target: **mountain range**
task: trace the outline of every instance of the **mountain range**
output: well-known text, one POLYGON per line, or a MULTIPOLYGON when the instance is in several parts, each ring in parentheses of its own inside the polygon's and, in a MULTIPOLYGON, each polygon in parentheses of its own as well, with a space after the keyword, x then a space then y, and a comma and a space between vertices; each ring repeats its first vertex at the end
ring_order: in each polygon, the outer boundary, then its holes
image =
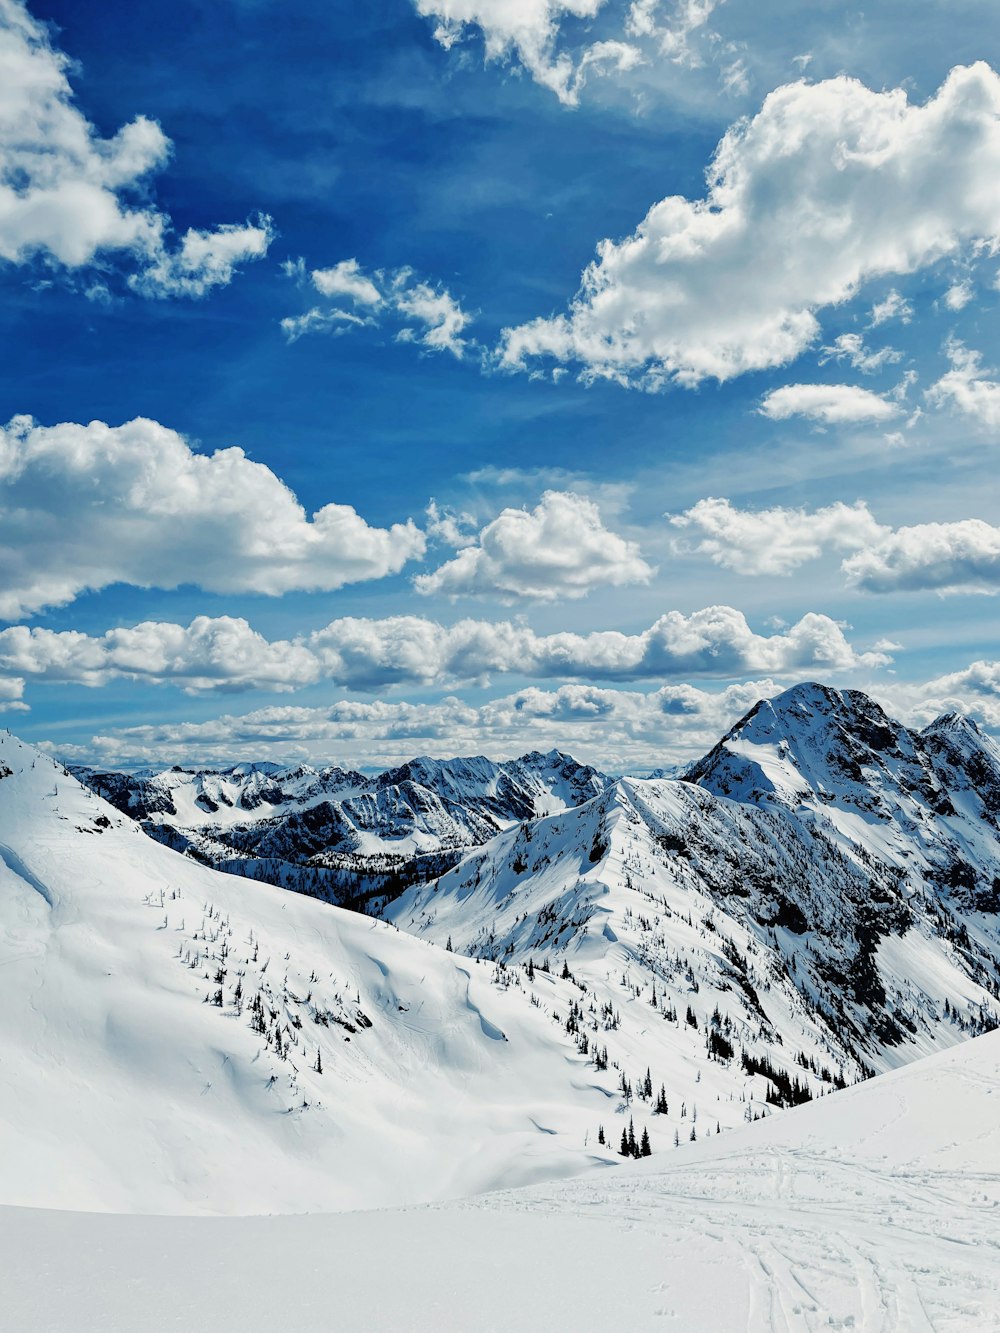
POLYGON ((272 1212, 445 1199, 508 1184, 565 1176, 718 1135, 985 1032, 999 1021, 1000 750, 970 720, 949 715, 916 734, 860 693, 806 684, 758 705, 681 778, 610 778, 556 753, 507 762, 419 760, 373 779, 342 771, 240 765, 222 772, 114 774, 67 770, 9 735, 0 738, 0 977, 9 1018, 0 1034, 0 1165, 8 1203, 161 1212, 272 1212), (213 846, 280 850, 283 865, 339 876, 292 892, 207 866, 213 846), (331 902, 364 903, 366 915, 331 902))

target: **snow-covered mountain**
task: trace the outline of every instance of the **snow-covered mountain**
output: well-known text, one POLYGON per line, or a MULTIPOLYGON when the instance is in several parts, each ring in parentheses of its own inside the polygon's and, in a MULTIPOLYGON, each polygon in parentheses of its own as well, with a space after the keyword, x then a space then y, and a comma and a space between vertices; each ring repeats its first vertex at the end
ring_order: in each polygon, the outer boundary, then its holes
POLYGON ((324 1333, 332 1327, 364 1328, 369 1333, 431 1333, 474 1326, 489 1333, 525 1328, 700 1333, 891 1333, 983 1333, 997 1329, 1000 1291, 995 1225, 1000 1203, 1000 1034, 990 1034, 814 1104, 638 1164, 587 1173, 577 1179, 429 1207, 297 1217, 214 1218, 98 1216, 0 1207, 0 1283, 8 1325, 19 1333, 92 1333, 141 1328, 147 1333, 203 1328, 223 1333, 275 1328, 324 1333))
POLYGON ((18 1095, 0 1097, 0 1173, 20 1202, 187 1211, 250 1211, 439 1198, 546 1176, 567 1175, 648 1145, 654 1157, 962 1041, 997 1024, 1000 941, 994 894, 1000 867, 1000 752, 973 724, 952 716, 911 734, 862 695, 807 685, 757 707, 682 779, 607 779, 556 754, 508 763, 420 760, 372 780, 341 772, 241 767, 219 774, 144 775, 116 792, 141 793, 142 827, 42 755, 8 737, 0 741, 0 987, 12 1019, 0 1032, 0 1075, 18 1095), (198 790, 225 812, 228 832, 289 837, 317 811, 352 811, 354 834, 396 809, 411 852, 441 810, 472 842, 449 869, 398 891, 384 877, 367 905, 380 921, 215 871, 142 833, 164 791, 179 829, 198 790))
POLYGON ((445 760, 421 758, 372 777, 338 768, 282 767, 271 764, 241 764, 221 771, 174 769, 126 773, 79 768, 72 771, 97 793, 140 822, 149 834, 214 866, 351 905, 362 905, 371 893, 396 891, 408 879, 428 876, 453 863, 461 852, 484 842, 513 823, 577 805, 604 788, 610 779, 554 750, 499 763, 480 757, 445 760))
POLYGON ((367 917, 211 870, 147 837, 138 826, 44 755, 5 733, 0 736, 0 1186, 6 1203, 98 1210, 228 1213, 297 1211, 456 1196, 506 1183, 574 1172, 613 1155, 595 1145, 597 1124, 614 1116, 614 1071, 596 1071, 550 1014, 574 988, 556 979, 539 980, 546 1004, 532 1003, 530 988, 493 967, 448 953, 367 917))
MULTIPOLYGON (((414 885, 382 910, 402 928, 476 956, 523 964, 546 956, 569 968, 601 1006, 616 1004, 623 985, 672 1031, 688 1036, 691 1056, 699 1042, 718 1062, 755 1067, 763 1060, 792 1080, 801 1069, 843 1071, 846 1078, 891 1067, 996 1025, 1000 1008, 1000 923, 996 914, 1000 851, 997 820, 1000 750, 966 719, 943 718, 919 735, 908 732, 862 694, 804 685, 758 706, 682 781, 621 779, 578 808, 504 832, 432 883, 414 885)), ((630 1068, 638 1055, 637 1041, 614 1034, 607 1049, 630 1068)), ((697 1059, 687 1081, 674 1074, 684 1099, 696 1098, 697 1059)), ((681 1053, 676 1048, 664 1062, 676 1072, 681 1053)))

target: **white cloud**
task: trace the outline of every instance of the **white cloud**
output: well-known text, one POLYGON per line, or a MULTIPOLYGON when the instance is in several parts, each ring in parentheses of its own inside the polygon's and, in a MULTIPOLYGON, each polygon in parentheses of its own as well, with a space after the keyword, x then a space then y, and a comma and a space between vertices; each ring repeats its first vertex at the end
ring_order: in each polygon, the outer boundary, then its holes
POLYGON ((922 727, 946 713, 957 712, 973 718, 994 731, 1000 730, 1000 661, 978 660, 966 667, 924 682, 879 682, 872 692, 881 698, 887 708, 913 726, 922 727))
POLYGON ((869 592, 922 591, 999 593, 1000 589, 1000 529, 978 519, 969 519, 948 523, 930 523, 901 528, 891 532, 874 545, 849 557, 842 566, 852 585, 869 592))
POLYGON ((781 633, 757 635, 740 612, 728 606, 714 606, 686 615, 674 610, 660 617, 646 630, 631 635, 613 631, 538 634, 526 626, 505 622, 463 620, 447 628, 424 618, 405 616, 377 620, 350 618, 336 621, 302 641, 321 660, 323 674, 339 684, 359 688, 374 688, 395 683, 448 684, 484 680, 494 674, 515 673, 543 678, 584 678, 592 680, 619 681, 698 675, 729 679, 751 671, 784 674, 814 667, 832 671, 885 664, 884 655, 856 653, 840 625, 826 616, 810 613, 781 633))
POLYGON ((436 290, 423 281, 409 286, 402 282, 394 291, 392 297, 396 310, 402 315, 422 326, 422 332, 406 326, 396 336, 403 341, 416 341, 433 350, 448 350, 458 357, 462 356, 465 344, 461 335, 471 319, 446 289, 436 290))
MULTIPOLYGON (((775 696, 786 683, 764 678, 709 691, 683 682, 644 692, 571 684, 548 690, 532 687, 474 706, 452 697, 433 703, 342 701, 327 707, 272 707, 200 722, 134 726, 99 735, 83 746, 45 746, 70 759, 102 763, 233 763, 232 759, 329 762, 368 767, 395 765, 421 753, 446 756, 485 752, 498 758, 557 747, 605 769, 637 772, 701 757, 759 699, 775 696)), ((904 682, 882 678, 861 683, 893 716, 922 727, 945 712, 957 711, 978 719, 989 728, 1000 729, 1000 662, 983 660, 926 682, 904 682)))
POLYGON ((173 588, 188 583, 219 592, 256 592, 275 595, 294 589, 331 590, 350 582, 386 576, 424 552, 424 536, 411 522, 384 529, 370 527, 350 506, 329 503, 310 517, 276 475, 234 446, 209 455, 196 453, 181 435, 150 420, 138 419, 116 428, 100 422, 43 426, 19 416, 0 432, 0 617, 12 619, 47 606, 66 604, 85 589, 99 589, 119 581, 145 587, 173 588))
POLYGON ((904 323, 909 323, 913 315, 912 306, 901 295, 896 289, 890 289, 885 298, 872 306, 870 313, 870 327, 876 327, 890 320, 897 319, 904 323))
POLYGON ((190 229, 182 237, 179 249, 171 253, 163 251, 143 270, 130 278, 130 285, 136 290, 147 295, 201 297, 212 287, 229 284, 239 263, 261 258, 266 254, 274 235, 270 218, 261 217, 244 225, 225 225, 210 231, 190 229))
POLYGON ((303 314, 282 319, 281 327, 292 343, 309 332, 343 333, 351 326, 378 326, 387 315, 405 321, 396 334, 397 341, 413 341, 432 351, 448 351, 460 359, 468 345, 463 333, 472 320, 446 288, 415 279, 412 269, 378 270, 371 274, 365 272, 353 257, 326 269, 314 269, 307 275, 302 260, 285 265, 286 273, 302 282, 307 282, 321 295, 339 303, 329 307, 314 307, 303 314))
POLYGON ((866 505, 860 501, 851 506, 838 502, 815 511, 779 507, 757 511, 738 510, 725 498, 707 497, 682 514, 671 517, 671 524, 691 534, 695 541, 680 546, 707 556, 716 564, 744 575, 787 575, 804 563, 818 558, 828 550, 855 551, 875 543, 889 530, 876 522, 866 505))
POLYGON ((201 722, 135 726, 94 737, 89 746, 58 746, 61 756, 103 763, 146 762, 231 763, 233 758, 328 762, 371 767, 400 763, 420 752, 443 756, 484 752, 499 757, 558 747, 605 768, 643 770, 677 759, 698 757, 758 699, 778 692, 772 680, 737 684, 717 692, 704 691, 683 683, 644 693, 568 684, 549 691, 531 688, 474 707, 454 697, 432 703, 343 701, 324 708, 273 707, 201 722))
POLYGON ((850 586, 869 593, 919 591, 1000 593, 1000 529, 978 519, 890 528, 877 522, 863 501, 850 506, 839 502, 814 511, 778 507, 759 511, 737 510, 727 499, 708 497, 669 521, 686 535, 675 544, 679 553, 704 555, 717 564, 744 575, 784 575, 829 552, 847 553, 840 565, 850 586))
POLYGON ((124 254, 138 267, 130 279, 135 289, 150 296, 201 295, 211 286, 228 283, 238 263, 264 255, 272 235, 269 219, 205 231, 188 230, 177 248, 170 241, 170 218, 153 206, 130 202, 128 194, 142 191, 150 174, 166 166, 172 145, 157 123, 141 115, 104 139, 75 104, 67 76, 70 60, 52 45, 46 30, 32 18, 22 0, 0 0, 0 259, 20 265, 38 257, 69 270, 80 269, 109 254, 124 254))
POLYGON ((499 353, 501 365, 519 370, 535 357, 580 364, 584 377, 602 376, 654 389, 670 382, 688 385, 788 363, 812 344, 820 333, 816 311, 851 299, 864 283, 884 275, 910 273, 981 240, 1000 241, 1000 77, 983 63, 954 69, 935 96, 922 105, 911 105, 903 89, 877 93, 848 77, 782 86, 769 95, 758 115, 731 128, 715 152, 704 200, 671 196, 654 205, 633 234, 620 241, 603 240, 568 313, 505 330, 499 353))
POLYGON ((974 292, 972 284, 968 279, 954 284, 945 292, 943 300, 948 309, 956 312, 962 310, 973 300, 974 292))
POLYGON ((533 511, 507 508, 481 530, 475 543, 466 546, 452 559, 431 573, 415 577, 416 591, 425 594, 439 593, 451 596, 498 596, 503 599, 528 598, 543 600, 584 596, 595 587, 646 582, 654 572, 642 557, 637 545, 604 527, 597 504, 585 497, 571 492, 547 491, 533 511))
POLYGON ((457 513, 449 508, 442 509, 432 497, 425 511, 426 517, 425 533, 429 539, 441 542, 456 549, 472 544, 476 541, 475 522, 474 516, 466 512, 457 513))
POLYGON ((330 268, 314 270, 311 275, 313 284, 320 293, 329 297, 345 297, 357 304, 377 306, 382 302, 382 294, 371 278, 364 274, 355 257, 340 262, 330 268))
POLYGON ((987 377, 994 372, 983 370, 981 354, 964 346, 960 341, 952 339, 945 346, 952 368, 924 392, 927 401, 936 407, 951 408, 972 419, 985 428, 994 429, 1000 425, 1000 383, 987 377))
POLYGON ((116 628, 96 637, 73 631, 55 631, 38 627, 16 626, 0 631, 0 670, 16 672, 47 681, 77 683, 93 687, 124 678, 158 683, 176 683, 191 693, 248 689, 292 690, 315 682, 321 675, 319 660, 303 645, 286 641, 268 642, 241 618, 200 616, 186 626, 162 622, 147 622, 128 628, 116 628))
POLYGON ((885 665, 885 652, 859 653, 849 643, 840 624, 814 612, 770 635, 755 634, 740 611, 717 605, 686 616, 675 611, 660 617, 649 629, 632 635, 614 631, 538 634, 526 625, 466 619, 448 627, 420 617, 342 618, 317 631, 289 640, 268 641, 241 618, 201 616, 185 626, 162 621, 112 629, 100 636, 19 625, 0 631, 0 680, 17 680, 19 699, 24 678, 97 687, 121 678, 178 686, 191 693, 261 689, 286 692, 327 680, 343 688, 370 691, 403 684, 446 686, 485 682, 494 675, 515 674, 544 679, 607 681, 673 680, 683 676, 731 679, 749 672, 782 675, 810 670, 839 671, 885 665))
POLYGON ((5 678, 0 678, 0 712, 7 711, 28 711, 28 706, 22 700, 23 692, 25 683, 23 679, 15 677, 5 678))
POLYGON ((711 16, 724 0, 676 0, 671 18, 662 24, 657 20, 662 0, 632 0, 626 20, 626 32, 633 36, 655 40, 661 55, 677 64, 695 66, 701 63, 701 58, 692 43, 692 37, 705 28, 711 16))
POLYGON ((858 386, 842 384, 793 384, 781 387, 768 393, 761 402, 760 413, 773 420, 785 420, 795 416, 801 416, 826 424, 851 424, 886 421, 899 415, 901 410, 898 404, 876 393, 858 386))
MULTIPOLYGON (((683 682, 644 692, 573 683, 546 690, 535 686, 474 706, 452 696, 433 703, 341 701, 325 707, 269 707, 199 722, 151 724, 122 728, 94 737, 87 745, 45 745, 67 759, 110 764, 146 763, 229 764, 233 759, 329 762, 358 767, 380 767, 401 763, 422 752, 448 758, 457 754, 487 753, 498 758, 557 747, 607 770, 644 771, 701 757, 757 700, 774 696, 786 683, 764 678, 709 691, 683 682)), ((989 728, 1000 729, 1000 662, 983 660, 926 682, 863 681, 861 687, 880 701, 892 715, 922 727, 945 712, 957 711, 978 719, 989 728)))
POLYGON ((585 46, 576 58, 567 51, 557 51, 561 24, 565 18, 587 20, 596 17, 606 0, 413 0, 419 15, 437 20, 434 36, 447 50, 464 38, 466 28, 478 28, 482 34, 487 61, 504 61, 514 56, 538 83, 552 91, 566 105, 576 105, 588 70, 629 69, 642 60, 636 47, 620 41, 597 41, 585 46))
POLYGON ((854 368, 865 374, 877 372, 887 365, 901 361, 903 353, 890 347, 886 347, 873 351, 865 345, 862 335, 855 333, 847 333, 837 336, 831 345, 823 347, 819 364, 825 364, 829 361, 840 361, 845 360, 854 368))

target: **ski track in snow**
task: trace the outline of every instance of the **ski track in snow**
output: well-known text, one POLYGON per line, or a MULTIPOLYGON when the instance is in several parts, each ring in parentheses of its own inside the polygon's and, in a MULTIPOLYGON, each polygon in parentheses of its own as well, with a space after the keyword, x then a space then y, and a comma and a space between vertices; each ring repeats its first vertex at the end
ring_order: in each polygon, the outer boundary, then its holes
POLYGON ((241 1333, 275 1324, 306 1333, 358 1327, 372 1333, 539 1328, 687 1333, 808 1333, 849 1329, 872 1333, 988 1333, 1000 1326, 1000 1036, 994 1035, 722 1138, 687 1144, 670 1155, 541 1187, 504 1191, 450 1204, 326 1215, 217 1219, 99 1216, 0 1207, 0 1284, 5 1301, 0 1327, 19 1333, 162 1333, 179 1328, 241 1333))

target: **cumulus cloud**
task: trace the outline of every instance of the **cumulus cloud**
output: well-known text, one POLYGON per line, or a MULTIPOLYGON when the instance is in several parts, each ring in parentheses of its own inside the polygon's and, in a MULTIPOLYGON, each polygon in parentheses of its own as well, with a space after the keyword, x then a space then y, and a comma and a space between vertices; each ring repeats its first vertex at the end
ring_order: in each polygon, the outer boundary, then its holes
MULTIPOLYGON (((638 773, 699 758, 758 700, 776 695, 787 683, 764 678, 707 690, 688 683, 673 683, 645 692, 585 684, 564 684, 550 690, 533 686, 474 706, 452 696, 428 704, 403 701, 340 701, 325 707, 274 706, 197 722, 170 722, 120 728, 95 736, 86 745, 45 745, 68 760, 109 764, 230 764, 234 759, 329 763, 372 768, 398 764, 421 752, 444 757, 482 752, 498 758, 557 747, 607 770, 638 773)), ((1000 661, 979 660, 965 668, 924 682, 902 682, 884 677, 862 681, 861 687, 880 701, 892 715, 919 728, 945 712, 958 711, 1000 731, 1000 661)))
POLYGON ((844 561, 843 568, 853 586, 868 592, 924 591, 1000 593, 1000 529, 977 518, 947 523, 929 523, 896 529, 869 548, 859 551, 844 561))
POLYGON ((813 511, 779 507, 756 511, 738 509, 725 498, 708 497, 683 513, 670 517, 670 523, 685 534, 674 545, 679 554, 701 554, 723 567, 744 575, 787 575, 805 563, 833 551, 846 553, 840 565, 850 586, 868 593, 919 591, 1000 593, 1000 528, 977 519, 894 528, 878 523, 864 502, 847 505, 840 502, 813 511))
POLYGON ((724 498, 706 497, 684 513, 670 517, 671 524, 690 535, 679 544, 680 548, 707 556, 716 564, 744 575, 787 575, 806 562, 819 558, 828 550, 855 551, 875 543, 890 530, 876 522, 866 504, 860 501, 850 506, 840 502, 814 511, 780 507, 756 511, 740 510, 724 498))
POLYGON ((606 768, 646 771, 661 764, 699 756, 758 699, 778 692, 771 680, 736 684, 714 693, 684 683, 646 693, 567 684, 551 691, 531 688, 474 707, 454 697, 432 703, 343 701, 323 708, 272 707, 206 721, 130 727, 94 737, 88 746, 59 746, 62 757, 101 763, 231 763, 233 758, 328 762, 367 767, 397 764, 422 752, 448 757, 457 753, 488 753, 496 758, 558 747, 606 768))
POLYGON ((423 555, 424 535, 410 521, 384 529, 372 527, 350 506, 331 503, 309 516, 278 476, 234 446, 209 455, 196 452, 181 435, 153 421, 140 418, 116 428, 100 422, 43 426, 19 416, 0 430, 0 617, 9 620, 70 601, 82 591, 124 582, 144 587, 174 588, 186 582, 216 592, 258 592, 274 596, 292 590, 328 590, 397 572, 409 560, 423 555))
POLYGON ((10 677, 8 678, 0 678, 0 711, 28 711, 28 705, 24 703, 22 698, 25 684, 23 678, 10 677))
POLYGON ((325 269, 315 269, 307 274, 302 260, 285 265, 286 272, 334 303, 326 307, 314 306, 301 315, 287 317, 281 321, 281 327, 291 343, 311 332, 343 333, 353 326, 379 326, 386 317, 403 322, 395 334, 397 341, 415 342, 432 351, 448 351, 461 360, 468 346, 463 332, 472 320, 446 288, 416 279, 412 269, 380 270, 366 274, 354 257, 325 269))
POLYGON ((786 420, 796 415, 826 424, 851 424, 886 421, 900 414, 901 410, 898 404, 876 393, 858 386, 842 384, 794 384, 781 387, 768 393, 762 401, 759 410, 761 414, 773 420, 786 420))
POLYGON ((882 680, 871 691, 888 710, 912 726, 922 727, 946 713, 957 712, 973 718, 988 729, 1000 732, 1000 660, 978 660, 961 669, 941 675, 928 681, 907 682, 882 680))
POLYGON ((539 634, 525 625, 466 619, 448 627, 421 617, 342 618, 317 631, 288 640, 268 641, 242 618, 201 616, 185 626, 162 621, 112 629, 100 636, 19 625, 0 631, 0 679, 68 682, 97 687, 122 678, 177 686, 191 693, 261 689, 286 692, 324 681, 363 692, 404 684, 445 686, 487 682, 493 675, 518 674, 544 679, 584 679, 600 681, 672 680, 685 675, 729 679, 751 671, 782 675, 813 669, 830 672, 886 664, 885 652, 858 653, 850 644, 841 625, 823 615, 807 614, 796 624, 769 635, 755 634, 740 611, 717 605, 688 615, 670 611, 641 633, 625 634, 615 631, 539 634))
MULTIPOLYGON (((484 752, 498 758, 557 747, 601 768, 638 773, 699 758, 758 700, 774 696, 788 683, 765 679, 736 683, 715 691, 680 682, 645 692, 576 683, 545 690, 535 686, 475 706, 450 696, 434 703, 341 701, 326 707, 269 707, 199 722, 172 722, 123 728, 93 737, 88 745, 48 746, 66 759, 112 764, 149 763, 230 764, 235 755, 247 760, 334 762, 357 768, 395 765, 421 753, 447 756, 484 752)), ((1000 661, 979 660, 965 668, 924 682, 902 682, 882 677, 861 683, 894 716, 918 728, 950 710, 968 714, 994 730, 1000 729, 1000 661)))
POLYGON ((1000 243, 1000 77, 986 64, 954 68, 937 93, 922 105, 911 105, 904 90, 874 92, 851 78, 784 85, 770 94, 757 115, 730 128, 715 152, 703 200, 671 196, 654 205, 634 233, 621 240, 603 240, 567 313, 505 330, 498 355, 502 366, 519 370, 536 358, 579 364, 584 378, 605 377, 654 389, 672 382, 691 386, 711 376, 722 382, 744 372, 786 364, 814 343, 820 331, 816 311, 851 299, 863 284, 881 276, 910 273, 978 242, 1000 243))
POLYGON ((0 260, 20 265, 36 258, 70 270, 79 270, 97 258, 119 253, 135 267, 130 280, 135 290, 150 296, 200 296, 211 287, 230 282, 237 264, 265 255, 273 234, 269 218, 204 231, 188 230, 177 245, 172 239, 168 215, 139 199, 149 176, 167 164, 172 145, 157 123, 141 115, 104 139, 75 104, 68 78, 69 59, 52 45, 46 29, 32 18, 22 0, 0 0, 0 260))
POLYGON ((641 61, 641 54, 635 46, 619 40, 589 42, 576 54, 558 49, 561 23, 566 19, 593 20, 606 0, 413 0, 418 14, 436 20, 434 38, 448 50, 465 37, 468 28, 481 31, 487 61, 504 61, 514 57, 537 82, 554 93, 564 105, 576 105, 589 71, 628 70, 641 61))
POLYGON ((862 335, 855 333, 845 333, 835 338, 832 344, 823 348, 820 360, 821 365, 831 361, 839 361, 846 360, 851 366, 866 375, 883 369, 887 365, 897 362, 902 359, 902 352, 887 346, 877 350, 870 349, 865 345, 862 335))
POLYGON ((897 319, 904 323, 909 323, 913 315, 913 309, 909 302, 905 300, 897 290, 891 288, 885 298, 872 306, 869 317, 870 321, 870 327, 876 327, 891 320, 897 319))
POLYGON ((498 596, 503 599, 530 598, 544 600, 584 596, 595 587, 646 582, 654 572, 642 557, 637 545, 604 527, 597 504, 585 497, 571 492, 547 491, 533 510, 507 508, 481 530, 475 542, 464 547, 457 555, 433 572, 415 577, 415 588, 422 594, 440 593, 450 596, 498 596))
POLYGON ((983 370, 981 353, 968 348, 960 341, 953 339, 946 344, 946 352, 952 368, 926 390, 925 397, 931 405, 941 408, 950 408, 976 421, 980 426, 990 429, 1000 426, 1000 383, 988 377, 995 372, 983 370))
POLYGON ((130 278, 129 282, 133 289, 147 295, 201 297, 213 287, 228 285, 239 263, 261 258, 266 254, 274 235, 271 219, 262 216, 244 225, 225 225, 209 231, 190 229, 183 236, 179 247, 171 252, 162 250, 152 258, 148 266, 130 278))
POLYGON ((191 693, 266 689, 283 692, 315 682, 321 673, 318 657, 302 644, 287 641, 269 642, 240 618, 200 616, 186 626, 163 622, 145 622, 133 627, 113 629, 98 637, 75 631, 54 631, 39 627, 16 626, 0 631, 0 671, 23 672, 29 678, 97 687, 121 679, 178 684, 191 693))
POLYGON ((949 310, 957 312, 962 310, 972 301, 974 294, 972 283, 966 279, 952 285, 945 293, 943 299, 946 306, 949 310))

